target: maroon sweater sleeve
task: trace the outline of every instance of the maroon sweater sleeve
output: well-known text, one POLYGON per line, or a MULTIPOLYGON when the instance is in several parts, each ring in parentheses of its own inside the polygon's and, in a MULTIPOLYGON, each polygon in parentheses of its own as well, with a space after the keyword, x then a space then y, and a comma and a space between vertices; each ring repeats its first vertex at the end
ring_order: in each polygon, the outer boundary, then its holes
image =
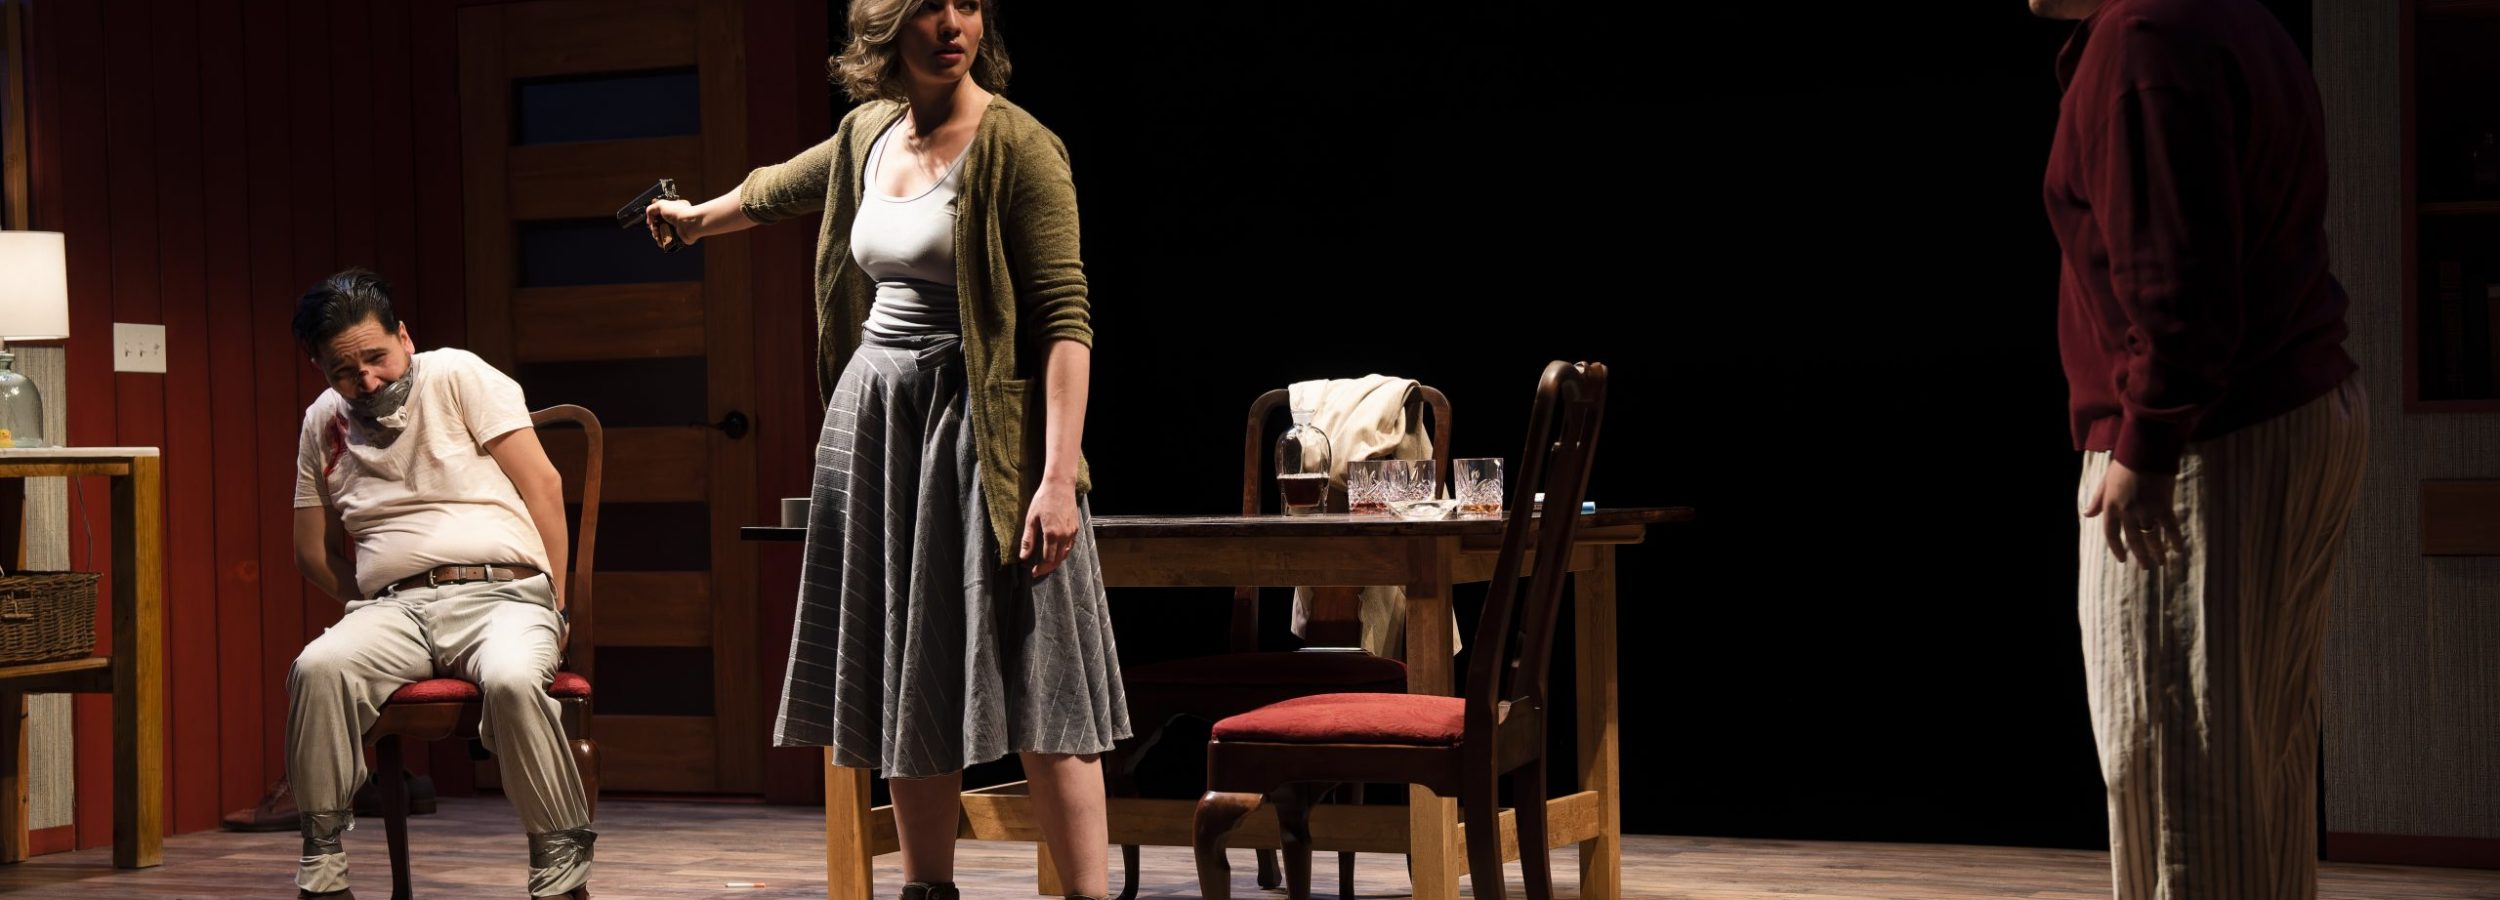
POLYGON ((2123 414, 2114 454, 2120 462, 2137 471, 2171 473, 2198 421, 2224 393, 2226 371, 2243 333, 2241 197, 2230 77, 2215 48, 2170 40, 2150 27, 2130 21, 2097 38, 2117 46, 2095 109, 2097 150, 2083 155, 2109 260, 2114 299, 2127 319, 2123 414))

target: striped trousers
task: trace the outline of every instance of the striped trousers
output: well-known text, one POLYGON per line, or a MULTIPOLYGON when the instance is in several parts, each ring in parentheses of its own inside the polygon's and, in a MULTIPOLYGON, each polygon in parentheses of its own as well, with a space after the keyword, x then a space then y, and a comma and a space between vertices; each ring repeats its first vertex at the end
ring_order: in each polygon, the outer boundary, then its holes
MULTIPOLYGON (((2182 459, 2174 498, 2186 546, 2157 570, 2111 557, 2098 519, 2082 521, 2080 548, 2079 611, 2090 707, 2107 793, 2114 898, 2125 900, 2302 900, 2315 897, 2316 797, 2323 641, 2336 557, 2359 489, 2367 441, 2367 401, 2356 378, 2299 409, 2212 440, 2192 444, 2182 459)), ((2077 509, 2098 489, 2111 454, 2086 453, 2077 509)))

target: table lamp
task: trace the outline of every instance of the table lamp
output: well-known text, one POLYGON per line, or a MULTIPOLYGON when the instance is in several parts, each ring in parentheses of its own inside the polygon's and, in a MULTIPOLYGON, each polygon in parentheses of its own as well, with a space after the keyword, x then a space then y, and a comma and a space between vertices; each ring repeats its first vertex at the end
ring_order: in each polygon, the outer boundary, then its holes
POLYGON ((70 335, 64 235, 58 232, 0 231, 0 447, 33 448, 51 446, 44 435, 42 399, 34 382, 15 369, 15 356, 6 350, 5 341, 65 339, 70 335))

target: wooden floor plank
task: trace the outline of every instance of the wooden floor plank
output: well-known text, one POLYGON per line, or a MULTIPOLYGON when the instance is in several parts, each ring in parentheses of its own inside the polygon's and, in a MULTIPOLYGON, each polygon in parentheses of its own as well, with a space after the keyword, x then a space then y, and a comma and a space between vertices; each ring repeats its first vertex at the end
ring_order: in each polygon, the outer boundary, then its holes
MULTIPOLYGON (((2109 897, 2105 855, 2089 851, 1909 844, 1843 843, 1628 835, 1625 842, 1624 897, 1702 900, 2099 900, 2109 897)), ((825 895, 821 812, 812 808, 608 798, 601 802, 594 891, 601 900, 817 900, 825 895), (728 888, 728 882, 761 882, 763 888, 728 888)), ((299 838, 293 835, 210 832, 168 838, 161 868, 115 871, 107 848, 51 855, 0 868, 0 893, 12 898, 200 898, 289 896, 299 838)), ((441 799, 439 812, 410 820, 417 889, 420 897, 523 897, 527 848, 516 818, 503 798, 441 799)), ((2500 872, 2387 866, 2326 865, 2320 879, 2321 900, 2489 900, 2500 897, 2500 872)), ((1030 845, 967 841, 959 848, 958 881, 967 897, 1008 898, 1033 896, 1030 845)), ((1187 850, 1154 846, 1145 851, 1140 897, 1185 898, 1199 895, 1187 850)), ((389 873, 380 821, 367 820, 346 838, 358 893, 388 896, 389 873)), ((1402 898, 1409 892, 1403 865, 1392 857, 1365 855, 1358 867, 1358 895, 1365 900, 1402 898)), ((1564 849, 1553 860, 1558 896, 1576 898, 1576 857, 1564 849)), ((1254 888, 1249 853, 1235 851, 1236 895, 1282 897, 1254 888)), ((1313 866, 1316 892, 1331 896, 1337 880, 1333 857, 1323 855, 1313 866)), ((899 855, 879 858, 880 898, 900 884, 899 855)), ((1515 864, 1508 874, 1513 892, 1522 886, 1515 864)))

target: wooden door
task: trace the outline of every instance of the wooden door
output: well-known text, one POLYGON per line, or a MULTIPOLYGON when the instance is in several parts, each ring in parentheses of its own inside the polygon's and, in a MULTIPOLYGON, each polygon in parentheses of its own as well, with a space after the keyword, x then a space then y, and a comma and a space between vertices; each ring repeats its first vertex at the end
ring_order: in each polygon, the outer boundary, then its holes
MULTIPOLYGON (((766 726, 756 703, 755 566, 735 527, 755 520, 755 442, 747 438, 754 401, 748 258, 735 238, 663 255, 640 228, 619 229, 610 214, 660 177, 673 178, 683 196, 700 201, 734 187, 746 171, 741 7, 735 0, 534 0, 464 7, 459 16, 470 349, 519 379, 533 407, 576 402, 598 414, 607 433, 593 659, 574 663, 592 677, 603 787, 622 790, 757 793, 766 726)), ((581 446, 550 434, 550 453, 580 455, 581 446)))

